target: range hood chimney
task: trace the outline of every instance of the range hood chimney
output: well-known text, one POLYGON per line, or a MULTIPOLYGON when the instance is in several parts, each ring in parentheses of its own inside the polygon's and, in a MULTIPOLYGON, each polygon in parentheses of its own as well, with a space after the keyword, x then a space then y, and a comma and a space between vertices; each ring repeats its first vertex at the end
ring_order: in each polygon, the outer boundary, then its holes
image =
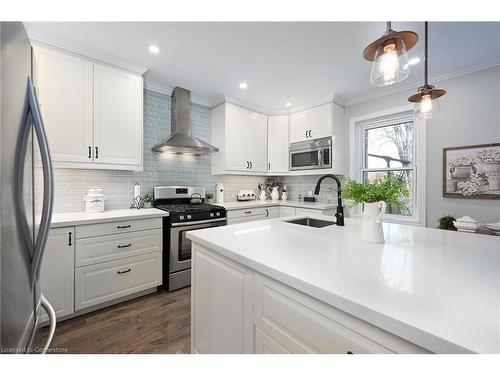
POLYGON ((158 152, 198 155, 219 151, 219 149, 191 135, 191 122, 190 118, 191 102, 190 100, 191 94, 189 90, 176 86, 173 90, 171 100, 171 135, 168 139, 152 148, 153 151, 158 152))

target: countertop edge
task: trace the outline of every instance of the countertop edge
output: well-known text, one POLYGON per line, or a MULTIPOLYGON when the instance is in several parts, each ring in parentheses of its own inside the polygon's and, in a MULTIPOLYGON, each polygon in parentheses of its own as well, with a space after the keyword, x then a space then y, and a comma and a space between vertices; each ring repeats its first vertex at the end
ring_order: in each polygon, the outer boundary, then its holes
POLYGON ((58 228, 72 226, 95 224, 118 221, 135 220, 158 218, 169 216, 168 212, 153 208, 143 209, 146 210, 151 211, 146 213, 145 211, 140 212, 130 209, 130 215, 127 215, 127 209, 103 211, 106 216, 98 217, 99 214, 93 214, 89 215, 84 212, 77 212, 53 214, 53 220, 56 219, 50 223, 50 228, 58 228), (66 214, 69 218, 63 218, 66 214))
POLYGON ((441 338, 391 317, 380 313, 355 302, 349 300, 341 296, 336 295, 294 277, 271 268, 263 264, 254 261, 223 247, 214 244, 199 237, 194 232, 186 234, 188 238, 217 253, 252 269, 253 270, 293 288, 335 308, 339 309, 355 317, 375 326, 434 353, 451 354, 467 354, 476 353, 475 351, 441 338))

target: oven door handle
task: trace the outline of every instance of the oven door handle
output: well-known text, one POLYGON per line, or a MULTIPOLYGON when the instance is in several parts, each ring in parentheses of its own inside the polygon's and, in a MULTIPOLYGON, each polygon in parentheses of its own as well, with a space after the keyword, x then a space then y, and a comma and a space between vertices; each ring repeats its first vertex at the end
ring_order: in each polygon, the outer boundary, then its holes
POLYGON ((203 220, 192 222, 187 222, 173 223, 170 225, 174 228, 184 226, 193 226, 201 224, 217 223, 219 222, 226 221, 226 218, 221 218, 219 219, 211 219, 203 220))

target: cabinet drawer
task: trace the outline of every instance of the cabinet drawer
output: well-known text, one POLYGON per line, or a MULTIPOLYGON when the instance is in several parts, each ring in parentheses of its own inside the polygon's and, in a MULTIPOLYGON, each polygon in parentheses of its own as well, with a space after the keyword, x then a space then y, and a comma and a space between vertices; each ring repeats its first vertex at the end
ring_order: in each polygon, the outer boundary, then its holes
POLYGON ((151 229, 162 228, 162 218, 152 218, 150 219, 145 219, 133 220, 135 219, 94 224, 82 225, 76 227, 76 238, 82 238, 98 236, 111 234, 115 234, 131 232, 151 229))
POLYGON ((274 211, 278 209, 278 207, 256 207, 258 208, 253 208, 234 210, 227 211, 227 217, 228 219, 248 217, 251 216, 259 216, 268 217, 272 215, 274 211))
POLYGON ((255 327, 254 346, 254 354, 292 354, 291 352, 257 327, 255 327))
POLYGON ((256 324, 267 334, 292 353, 328 353, 332 354, 363 353, 392 353, 392 351, 361 335, 335 320, 329 314, 327 309, 322 310, 321 303, 295 290, 273 281, 262 278, 263 282, 257 285, 256 324))
POLYGON ((103 236, 84 238, 76 240, 76 267, 86 266, 99 263, 120 259, 126 257, 141 255, 146 253, 161 252, 162 248, 162 229, 153 229, 150 230, 103 236))
POLYGON ((323 213, 323 211, 319 209, 317 209, 301 208, 297 207, 295 211, 295 214, 298 215, 322 215, 323 213))
POLYGON ((162 254, 159 252, 150 254, 139 256, 78 268, 75 269, 75 310, 79 310, 119 298, 131 294, 155 287, 161 284, 162 268, 162 254))
POLYGON ((292 216, 296 214, 296 208, 294 207, 279 206, 279 217, 283 217, 292 216))

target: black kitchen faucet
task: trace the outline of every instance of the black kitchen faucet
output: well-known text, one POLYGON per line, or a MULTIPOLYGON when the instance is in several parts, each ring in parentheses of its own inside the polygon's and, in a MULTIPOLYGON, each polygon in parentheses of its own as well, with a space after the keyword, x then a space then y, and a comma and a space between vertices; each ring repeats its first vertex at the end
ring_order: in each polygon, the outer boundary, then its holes
POLYGON ((337 210, 335 215, 336 219, 336 224, 339 226, 344 226, 344 212, 342 203, 341 192, 341 183, 338 177, 332 174, 329 174, 321 176, 317 182, 314 193, 316 195, 320 194, 319 193, 321 184, 323 180, 327 178, 331 178, 335 181, 337 185, 337 189, 338 201, 337 210))

